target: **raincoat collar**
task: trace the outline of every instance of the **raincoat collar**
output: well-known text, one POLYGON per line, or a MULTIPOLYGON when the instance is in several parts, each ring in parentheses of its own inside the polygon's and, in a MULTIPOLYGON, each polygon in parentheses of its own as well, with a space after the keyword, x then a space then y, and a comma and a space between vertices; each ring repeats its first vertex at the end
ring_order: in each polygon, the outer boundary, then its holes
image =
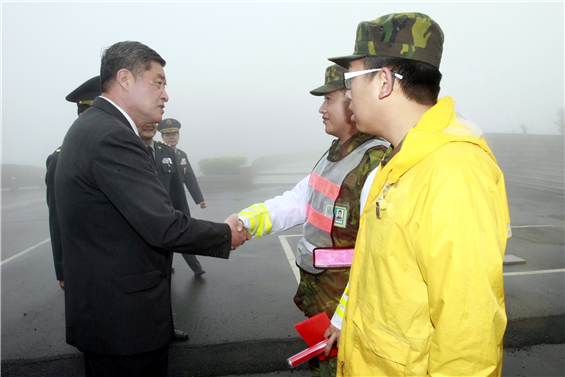
POLYGON ((475 125, 454 110, 455 100, 448 96, 438 100, 438 102, 423 115, 419 121, 408 133, 404 139, 401 151, 383 167, 382 165, 374 181, 368 198, 370 203, 386 183, 394 184, 408 171, 430 154, 448 142, 470 142, 479 146, 496 162, 495 158, 482 135, 482 131, 475 125))

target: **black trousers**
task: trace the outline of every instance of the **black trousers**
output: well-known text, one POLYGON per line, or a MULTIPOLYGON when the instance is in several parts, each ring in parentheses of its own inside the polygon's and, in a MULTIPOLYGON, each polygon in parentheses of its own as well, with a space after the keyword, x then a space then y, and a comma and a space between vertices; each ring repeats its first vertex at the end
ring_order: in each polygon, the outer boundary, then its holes
POLYGON ((131 355, 109 355, 103 354, 85 353, 85 359, 90 365, 90 369, 93 377, 166 377, 167 373, 169 346, 167 345, 154 351, 131 355))

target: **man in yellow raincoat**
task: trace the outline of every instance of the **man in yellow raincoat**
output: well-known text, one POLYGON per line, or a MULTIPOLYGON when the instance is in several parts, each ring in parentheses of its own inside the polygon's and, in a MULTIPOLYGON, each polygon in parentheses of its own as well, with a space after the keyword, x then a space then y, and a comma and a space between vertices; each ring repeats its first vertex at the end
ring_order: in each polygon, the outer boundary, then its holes
POLYGON ((373 21, 363 22, 358 25, 354 55, 329 59, 349 70, 344 79, 358 129, 362 132, 380 136, 391 142, 392 147, 376 172, 368 178, 365 188, 366 199, 355 249, 338 357, 338 376, 500 376, 502 367, 502 343, 507 321, 504 301, 503 260, 507 239, 511 233, 504 177, 479 128, 454 110, 455 102, 450 96, 437 100, 441 75, 439 69, 443 44, 443 33, 438 24, 426 15, 418 13, 388 14, 373 21))

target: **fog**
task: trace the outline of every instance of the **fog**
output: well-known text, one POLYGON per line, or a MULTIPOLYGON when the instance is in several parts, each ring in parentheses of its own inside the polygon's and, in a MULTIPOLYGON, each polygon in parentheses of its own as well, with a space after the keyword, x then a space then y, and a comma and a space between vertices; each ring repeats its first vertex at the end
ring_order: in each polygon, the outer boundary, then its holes
POLYGON ((522 133, 521 124, 532 134, 558 134, 557 113, 564 105, 564 3, 211 3, 47 3, 12 3, 2 2, 2 47, 1 65, 2 163, 44 165, 46 157, 61 145, 67 129, 77 117, 75 104, 65 101, 65 96, 86 80, 99 74, 100 55, 103 49, 120 40, 137 40, 156 50, 166 61, 169 100, 164 114, 182 122, 180 147, 187 152, 195 169, 200 158, 242 155, 252 161, 259 156, 325 149, 333 138, 325 134, 319 109, 323 99, 308 94, 310 90, 323 84, 325 68, 331 64, 326 58, 353 53, 356 24, 393 12, 424 12, 438 22, 445 34, 444 53, 440 69, 443 75, 441 97, 448 95, 456 99, 456 109, 472 119, 487 133, 522 133))

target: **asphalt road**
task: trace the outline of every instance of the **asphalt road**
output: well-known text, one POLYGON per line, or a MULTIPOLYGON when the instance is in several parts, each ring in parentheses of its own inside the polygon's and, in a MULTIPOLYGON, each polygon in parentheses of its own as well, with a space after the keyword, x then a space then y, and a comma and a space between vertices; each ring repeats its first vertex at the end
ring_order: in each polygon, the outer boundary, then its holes
MULTIPOLYGON (((292 326, 305 318, 292 302, 297 285, 296 275, 285 251, 285 241, 292 250, 299 238, 300 228, 295 228, 283 233, 250 241, 233 253, 229 260, 198 257, 207 273, 197 279, 180 256, 175 257, 172 289, 173 309, 176 326, 190 334, 190 341, 171 343, 170 376, 273 375, 290 375, 285 359, 302 350, 305 346, 292 326)), ((2 376, 77 376, 81 370, 80 355, 76 349, 66 344, 64 330, 64 295, 55 278, 49 238, 45 192, 35 188, 14 194, 5 191, 2 196, 1 342, 2 376)), ((505 266, 506 299, 509 324, 505 340, 505 375, 562 375, 565 337, 564 277, 565 265, 564 232, 564 197, 546 194, 537 191, 508 187, 514 237, 509 240, 507 253, 526 260, 525 264, 505 266)), ((249 190, 219 190, 204 192, 208 206, 205 210, 190 205, 194 217, 221 222, 229 215, 253 203, 262 201, 293 187, 288 185, 281 187, 260 187, 249 190)), ((302 366, 293 372, 294 377, 308 373, 302 366)))

